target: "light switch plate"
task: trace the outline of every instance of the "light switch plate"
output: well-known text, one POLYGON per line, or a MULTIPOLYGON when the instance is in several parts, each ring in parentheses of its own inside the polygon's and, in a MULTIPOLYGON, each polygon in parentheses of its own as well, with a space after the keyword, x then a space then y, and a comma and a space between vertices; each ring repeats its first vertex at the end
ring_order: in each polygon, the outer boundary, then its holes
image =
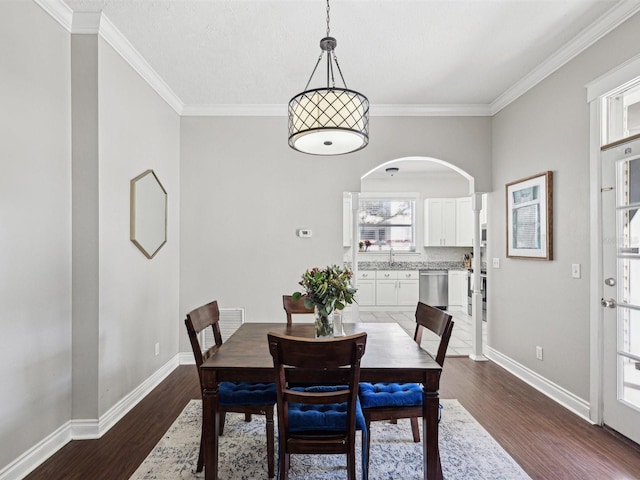
POLYGON ((500 259, 498 258, 493 258, 492 260, 492 264, 493 268, 498 269, 500 268, 500 259))
POLYGON ((572 278, 576 278, 577 279, 581 278, 581 265, 579 264, 572 264, 572 278))

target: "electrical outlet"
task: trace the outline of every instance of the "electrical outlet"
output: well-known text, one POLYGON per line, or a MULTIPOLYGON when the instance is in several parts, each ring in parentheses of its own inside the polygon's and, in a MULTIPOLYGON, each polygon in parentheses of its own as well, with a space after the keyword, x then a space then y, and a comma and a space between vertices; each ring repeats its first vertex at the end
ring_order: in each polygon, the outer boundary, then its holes
POLYGON ((160 352, 160 343, 156 343, 155 346, 155 355, 158 356, 160 352))
POLYGON ((500 267, 500 258, 493 258, 492 261, 492 265, 494 269, 499 269, 500 267))
POLYGON ((542 361, 543 359, 543 348, 540 346, 536 346, 536 359, 542 361))
POLYGON ((579 264, 572 264, 572 278, 576 278, 577 279, 581 278, 581 265, 579 264))

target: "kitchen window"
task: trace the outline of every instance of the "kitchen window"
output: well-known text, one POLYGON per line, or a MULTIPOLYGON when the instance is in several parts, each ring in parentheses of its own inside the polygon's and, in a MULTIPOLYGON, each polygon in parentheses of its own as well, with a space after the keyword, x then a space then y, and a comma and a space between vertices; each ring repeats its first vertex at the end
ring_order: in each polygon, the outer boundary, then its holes
POLYGON ((364 243, 366 252, 388 251, 392 248, 396 251, 415 251, 416 209, 416 198, 401 198, 391 197, 387 198, 367 197, 361 197, 359 201, 358 236, 358 241, 364 243))

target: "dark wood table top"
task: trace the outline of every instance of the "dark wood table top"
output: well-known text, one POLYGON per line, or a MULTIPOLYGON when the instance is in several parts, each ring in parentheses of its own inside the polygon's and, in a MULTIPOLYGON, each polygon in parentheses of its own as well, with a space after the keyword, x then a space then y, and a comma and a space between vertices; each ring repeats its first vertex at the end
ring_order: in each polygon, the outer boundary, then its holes
MULTIPOLYGON (((343 328, 346 334, 364 331, 368 333, 365 355, 361 363, 361 381, 379 382, 420 382, 437 390, 441 368, 429 354, 418 346, 408 334, 396 323, 346 323, 343 328)), ((203 373, 215 373, 217 381, 273 381, 273 365, 267 342, 267 333, 271 332, 309 338, 314 338, 314 324, 295 324, 289 327, 284 323, 245 323, 222 345, 217 353, 202 365, 203 373)))
MULTIPOLYGON (((423 480, 442 480, 438 446, 438 393, 441 368, 433 358, 416 344, 411 337, 397 323, 357 323, 344 325, 345 334, 366 331, 368 335, 365 353, 361 361, 360 380, 372 382, 415 382, 423 384, 423 480)), ((245 323, 221 346, 214 356, 205 361, 201 367, 203 394, 205 480, 217 480, 218 462, 218 439, 219 417, 216 413, 218 406, 218 393, 217 384, 222 381, 274 382, 273 361, 268 348, 267 333, 271 332, 309 338, 314 338, 314 324, 295 324, 289 327, 284 323, 245 323)), ((326 380, 322 372, 314 372, 312 377, 294 377, 302 369, 292 369, 288 379, 295 382, 336 382, 336 371, 331 372, 326 380)))

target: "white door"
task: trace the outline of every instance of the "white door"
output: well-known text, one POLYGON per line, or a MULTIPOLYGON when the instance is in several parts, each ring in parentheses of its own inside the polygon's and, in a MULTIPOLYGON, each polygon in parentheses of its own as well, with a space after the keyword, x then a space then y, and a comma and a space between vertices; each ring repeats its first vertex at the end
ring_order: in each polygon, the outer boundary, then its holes
POLYGON ((601 157, 602 177, 602 244, 603 266, 602 291, 603 331, 603 420, 605 424, 636 442, 640 442, 640 139, 602 151, 601 157))

